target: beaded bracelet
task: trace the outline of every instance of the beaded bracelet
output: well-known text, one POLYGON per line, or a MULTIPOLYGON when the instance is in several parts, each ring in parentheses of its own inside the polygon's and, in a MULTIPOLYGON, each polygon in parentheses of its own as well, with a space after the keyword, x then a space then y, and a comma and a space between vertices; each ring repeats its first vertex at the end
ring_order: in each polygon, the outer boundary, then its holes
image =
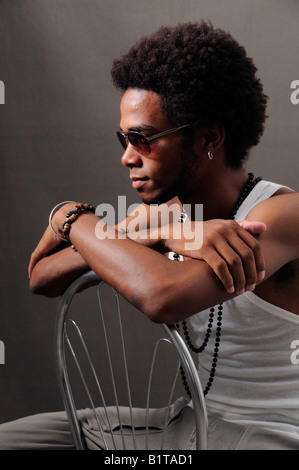
POLYGON ((89 204, 79 203, 80 204, 76 204, 76 209, 72 210, 73 211, 68 212, 67 217, 65 221, 62 225, 62 232, 65 238, 65 239, 69 241, 69 234, 72 223, 76 220, 81 213, 85 211, 90 211, 94 213, 95 213, 95 208, 89 204))
POLYGON ((63 201, 55 206, 52 210, 49 216, 49 226, 52 231, 54 235, 61 239, 62 241, 67 242, 69 241, 68 236, 72 223, 76 220, 79 214, 87 210, 91 211, 95 214, 95 209, 92 205, 82 203, 76 204, 76 209, 72 210, 73 211, 68 212, 67 217, 65 221, 62 225, 62 232, 64 235, 64 237, 60 236, 53 228, 52 223, 52 219, 55 211, 61 206, 68 203, 76 203, 73 201, 63 201))

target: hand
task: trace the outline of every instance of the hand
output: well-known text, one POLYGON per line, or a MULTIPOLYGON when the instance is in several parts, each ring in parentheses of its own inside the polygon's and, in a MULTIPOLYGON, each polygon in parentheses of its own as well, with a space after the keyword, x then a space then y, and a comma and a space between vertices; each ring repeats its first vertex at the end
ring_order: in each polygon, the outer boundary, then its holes
POLYGON ((30 280, 31 274, 34 268, 37 263, 41 258, 45 257, 62 243, 62 240, 55 236, 49 226, 48 226, 43 235, 41 239, 31 256, 28 268, 28 275, 30 280))
MULTIPOLYGON (((43 235, 40 241, 31 256, 28 268, 28 275, 30 280, 34 267, 40 259, 47 256, 54 250, 63 242, 60 238, 55 235, 49 226, 48 226, 43 235)), ((74 208, 74 203, 66 203, 56 212, 52 218, 52 228, 57 234, 61 236, 61 227, 63 222, 66 218, 67 213, 74 208)))
POLYGON ((239 223, 233 221, 223 220, 211 220, 204 222, 191 222, 192 233, 194 233, 194 224, 203 224, 203 239, 201 248, 194 250, 186 250, 186 239, 184 236, 178 236, 178 232, 183 235, 182 224, 173 224, 172 231, 168 239, 164 240, 164 246, 169 250, 191 258, 205 261, 213 270, 222 283, 228 293, 236 292, 241 295, 246 290, 253 291, 257 280, 263 280, 265 273, 265 267, 263 255, 258 240, 252 235, 258 235, 262 233, 266 230, 265 224, 258 222, 253 222, 245 220, 239 223))

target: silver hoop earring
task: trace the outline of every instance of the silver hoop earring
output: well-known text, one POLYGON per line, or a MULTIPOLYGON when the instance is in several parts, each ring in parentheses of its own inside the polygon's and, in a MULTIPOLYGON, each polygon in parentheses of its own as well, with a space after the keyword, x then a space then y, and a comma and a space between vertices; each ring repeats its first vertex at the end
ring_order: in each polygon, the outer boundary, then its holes
POLYGON ((212 160, 214 156, 212 152, 210 151, 208 151, 208 157, 211 161, 212 160))

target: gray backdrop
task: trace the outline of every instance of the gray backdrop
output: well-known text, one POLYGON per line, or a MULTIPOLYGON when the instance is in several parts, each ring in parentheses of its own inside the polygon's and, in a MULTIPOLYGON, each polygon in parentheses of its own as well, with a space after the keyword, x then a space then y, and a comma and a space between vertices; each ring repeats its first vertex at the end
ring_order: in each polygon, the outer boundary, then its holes
POLYGON ((128 204, 138 201, 127 178, 127 172, 120 164, 121 150, 113 132, 119 127, 119 93, 114 90, 110 80, 110 67, 113 58, 118 56, 143 34, 153 31, 161 25, 210 18, 215 25, 231 31, 253 57, 270 100, 265 134, 258 148, 253 150, 247 169, 262 177, 299 189, 298 175, 299 163, 297 156, 299 139, 298 124, 299 105, 290 103, 291 81, 299 80, 298 59, 299 0, 0 0, 0 79, 5 83, 5 104, 0 106, 1 207, 1 297, 0 338, 5 344, 5 364, 0 366, 0 422, 42 411, 61 409, 62 405, 57 385, 53 360, 53 326, 58 299, 49 299, 33 295, 28 290, 27 267, 30 255, 46 226, 49 212, 57 202, 68 199, 87 201, 95 205, 104 202, 116 204, 118 195, 126 194, 128 204))

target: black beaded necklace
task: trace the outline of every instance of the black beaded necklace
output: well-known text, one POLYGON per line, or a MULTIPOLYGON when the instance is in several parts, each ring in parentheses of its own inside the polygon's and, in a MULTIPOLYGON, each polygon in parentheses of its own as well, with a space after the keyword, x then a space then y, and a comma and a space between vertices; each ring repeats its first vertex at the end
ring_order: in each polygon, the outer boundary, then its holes
MULTIPOLYGON (((215 343, 213 359, 208 381, 204 390, 204 396, 206 396, 212 385, 215 375, 219 352, 221 334, 222 318, 223 303, 218 304, 217 325, 215 335, 215 343)), ((186 342, 191 351, 197 354, 204 351, 209 341, 211 335, 215 314, 215 307, 211 307, 209 316, 208 325, 205 337, 202 344, 199 348, 195 347, 191 340, 186 320, 181 321, 182 327, 186 342)), ((255 179, 253 173, 249 173, 248 179, 242 190, 241 194, 232 212, 230 219, 234 219, 241 205, 258 182, 262 180, 261 176, 255 179)), ((191 395, 183 368, 181 366, 180 370, 185 390, 191 399, 191 395)), ((184 222, 186 219, 186 215, 183 210, 180 217, 179 222, 184 222)), ((179 260, 179 255, 174 254, 173 259, 175 260, 179 260)), ((176 326, 179 330, 180 325, 176 323, 176 326)))

